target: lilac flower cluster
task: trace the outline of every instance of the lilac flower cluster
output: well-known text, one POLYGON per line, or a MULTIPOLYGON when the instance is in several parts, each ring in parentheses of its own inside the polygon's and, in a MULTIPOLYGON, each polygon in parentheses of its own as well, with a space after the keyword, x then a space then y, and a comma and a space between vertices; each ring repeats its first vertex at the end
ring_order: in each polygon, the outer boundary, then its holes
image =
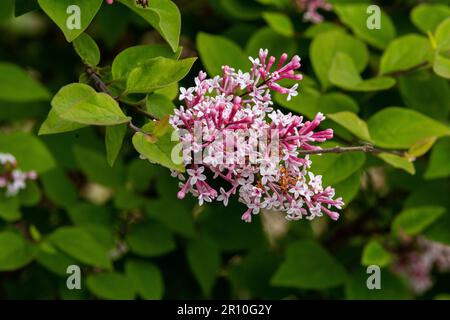
POLYGON ((0 191, 2 188, 6 188, 6 196, 13 196, 17 194, 20 190, 26 188, 26 180, 36 180, 37 176, 36 172, 32 171, 28 172, 23 172, 17 168, 17 163, 16 159, 13 155, 6 153, 0 153, 0 191))
POLYGON ((423 237, 412 238, 410 237, 404 237, 403 242, 404 249, 398 254, 392 267, 393 271, 405 277, 408 281, 413 291, 418 294, 422 294, 423 293, 432 287, 433 283, 431 274, 435 266, 439 272, 446 272, 450 271, 450 247, 443 244, 431 241, 423 237))
POLYGON ((268 51, 260 49, 258 58, 249 58, 252 63, 251 71, 246 73, 223 65, 223 75, 210 78, 202 71, 195 79, 195 86, 187 89, 180 87, 180 100, 184 100, 185 106, 180 106, 170 118, 170 123, 178 134, 183 145, 183 161, 187 171, 187 176, 174 170, 173 175, 181 180, 178 198, 182 199, 189 192, 199 199, 199 205, 214 200, 221 201, 226 206, 231 195, 238 193, 239 201, 249 207, 242 216, 243 221, 251 222, 253 215, 259 213, 261 209, 284 211, 288 220, 297 220, 305 217, 312 219, 325 213, 335 220, 340 216, 337 212, 331 211, 331 206, 341 209, 343 202, 341 198, 333 199, 335 194, 334 189, 330 187, 322 188, 322 177, 309 172, 311 162, 308 156, 300 157, 297 151, 321 149, 311 143, 325 141, 333 137, 333 130, 314 131, 325 118, 320 112, 312 121, 303 121, 303 117, 272 110, 271 90, 286 95, 288 100, 297 94, 298 83, 289 88, 281 85, 280 80, 301 80, 302 76, 294 71, 300 68, 300 57, 294 56, 289 62, 287 54, 282 54, 277 63, 274 56, 268 56, 268 51), (230 186, 227 190, 223 188, 217 190, 211 186, 211 179, 220 178, 230 186), (204 155, 200 161, 195 161, 198 154, 204 155))
POLYGON ((332 5, 326 2, 328 1, 325 0, 295 0, 297 6, 300 10, 304 12, 303 19, 310 22, 315 23, 319 23, 323 21, 323 16, 317 11, 320 9, 324 10, 329 11, 332 9, 332 5))

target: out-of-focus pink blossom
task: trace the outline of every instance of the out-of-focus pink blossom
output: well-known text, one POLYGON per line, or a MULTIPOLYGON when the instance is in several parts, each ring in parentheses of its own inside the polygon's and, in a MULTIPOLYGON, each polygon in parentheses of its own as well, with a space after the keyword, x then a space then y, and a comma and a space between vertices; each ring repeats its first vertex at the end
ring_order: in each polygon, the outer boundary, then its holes
POLYGON ((0 153, 0 189, 6 189, 6 196, 13 196, 17 194, 20 190, 25 189, 26 185, 26 180, 35 180, 37 177, 36 171, 24 172, 17 168, 17 163, 16 158, 12 155, 8 153, 0 153))
POLYGON ((170 123, 178 134, 183 145, 183 161, 188 173, 173 172, 173 176, 181 179, 178 198, 182 199, 189 192, 199 199, 200 204, 215 200, 227 205, 230 197, 235 194, 248 208, 242 216, 242 221, 251 222, 252 216, 259 213, 261 209, 285 211, 287 220, 312 219, 325 213, 334 220, 338 220, 339 214, 331 210, 332 206, 340 209, 343 205, 342 198, 334 199, 335 191, 330 187, 322 188, 322 177, 308 172, 311 162, 308 156, 300 156, 297 151, 321 149, 313 143, 323 142, 333 137, 333 130, 315 131, 325 118, 320 112, 312 121, 304 121, 303 117, 273 110, 271 93, 275 91, 285 95, 289 99, 297 94, 298 83, 288 88, 279 81, 284 80, 299 81, 303 77, 294 71, 300 68, 300 59, 297 55, 288 60, 287 54, 282 54, 278 61, 265 50, 261 49, 257 58, 249 57, 252 63, 249 73, 234 69, 229 66, 223 66, 223 75, 208 79, 206 73, 202 72, 195 79, 196 87, 180 89, 180 100, 184 101, 184 106, 180 106, 170 118, 170 123), (211 185, 211 180, 216 178, 223 180, 229 187, 218 190, 211 185))
POLYGON ((422 294, 433 286, 432 272, 435 267, 440 272, 446 272, 450 271, 450 246, 449 246, 429 240, 423 237, 418 237, 417 239, 407 238, 404 239, 405 248, 402 249, 396 257, 396 259, 392 267, 393 271, 405 277, 408 281, 413 291, 418 294, 422 294))
POLYGON ((304 12, 303 17, 304 20, 307 21, 314 23, 319 23, 323 21, 323 16, 317 11, 320 9, 327 11, 329 11, 332 9, 332 5, 326 2, 328 1, 324 0, 296 0, 296 4, 300 10, 304 12))

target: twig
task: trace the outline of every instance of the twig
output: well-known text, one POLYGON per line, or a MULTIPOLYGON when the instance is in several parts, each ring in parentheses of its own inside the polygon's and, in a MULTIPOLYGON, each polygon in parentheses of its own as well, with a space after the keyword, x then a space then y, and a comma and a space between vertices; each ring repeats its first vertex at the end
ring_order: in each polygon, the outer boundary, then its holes
POLYGON ((127 105, 131 108, 137 113, 138 113, 150 119, 155 120, 156 118, 152 115, 146 111, 136 106, 132 105, 127 105))
POLYGON ((334 153, 359 152, 370 153, 376 154, 383 153, 388 153, 393 154, 399 156, 405 156, 405 151, 397 150, 391 150, 387 149, 377 148, 369 144, 360 146, 340 147, 339 146, 332 148, 319 149, 309 150, 302 150, 298 151, 298 154, 303 155, 317 154, 334 153))
POLYGON ((128 127, 135 131, 136 132, 142 133, 146 134, 146 133, 142 131, 142 129, 136 126, 130 121, 128 123, 128 127))
MULTIPOLYGON (((119 101, 119 99, 118 98, 113 96, 106 85, 93 69, 89 66, 85 66, 86 72, 93 82, 98 91, 105 93, 109 95, 113 98, 119 103, 124 101, 119 101)), ((124 103, 127 107, 131 107, 134 111, 150 119, 155 120, 157 119, 154 116, 138 107, 124 103)))
POLYGON ((96 73, 94 69, 93 69, 89 66, 85 66, 86 72, 90 78, 91 78, 94 83, 95 87, 100 91, 109 95, 114 98, 110 91, 109 90, 106 85, 96 73))

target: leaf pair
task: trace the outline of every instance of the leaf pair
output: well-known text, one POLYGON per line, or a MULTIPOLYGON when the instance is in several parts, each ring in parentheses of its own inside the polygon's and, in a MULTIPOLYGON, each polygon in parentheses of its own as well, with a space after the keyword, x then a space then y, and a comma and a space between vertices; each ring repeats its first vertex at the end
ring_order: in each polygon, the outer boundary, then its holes
POLYGON ((46 120, 42 125, 38 134, 48 134, 59 133, 74 130, 89 125, 103 125, 107 126, 125 123, 130 121, 130 118, 125 115, 115 100, 106 93, 98 93, 91 87, 87 85, 78 83, 74 83, 63 87, 54 97, 52 101, 52 108, 46 120))
MULTIPOLYGON (((39 5, 44 11, 59 27, 63 32, 67 41, 71 42, 81 35, 88 27, 101 7, 103 0, 79 0, 75 2, 71 0, 38 0, 39 5), (70 19, 79 19, 79 24, 74 24, 75 28, 70 25, 70 19)), ((173 51, 177 51, 181 26, 181 20, 180 13, 176 5, 172 1, 166 0, 151 0, 148 8, 143 8, 137 5, 134 0, 118 0, 123 4, 128 7, 144 19, 158 31, 161 35, 169 44, 173 51)))

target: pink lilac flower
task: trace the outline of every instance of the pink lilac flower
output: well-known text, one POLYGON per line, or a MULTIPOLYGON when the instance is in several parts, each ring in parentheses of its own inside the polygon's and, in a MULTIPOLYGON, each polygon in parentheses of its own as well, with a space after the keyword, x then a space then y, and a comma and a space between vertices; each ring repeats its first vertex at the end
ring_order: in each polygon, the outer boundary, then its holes
POLYGON ((23 172, 17 168, 17 163, 16 159, 13 155, 6 153, 0 153, 0 189, 6 189, 5 196, 13 196, 17 194, 20 190, 25 189, 26 185, 26 180, 34 180, 38 177, 35 171, 23 172))
POLYGON ((415 239, 405 236, 403 245, 404 247, 397 256, 392 268, 394 272, 401 275, 406 278, 414 292, 418 294, 422 294, 433 286, 433 280, 431 275, 434 268, 436 268, 440 272, 446 272, 450 271, 450 246, 449 246, 429 240, 423 237, 419 237, 415 239))
POLYGON ((251 222, 252 216, 259 213, 261 209, 284 211, 288 220, 312 219, 325 213, 334 220, 338 220, 339 214, 331 210, 333 206, 341 210, 343 203, 342 198, 334 199, 334 190, 330 187, 322 188, 322 176, 316 176, 309 172, 311 162, 308 156, 300 156, 297 151, 321 149, 314 143, 326 141, 334 136, 331 129, 315 131, 325 118, 320 112, 312 121, 306 121, 300 116, 273 110, 272 91, 294 97, 297 93, 298 84, 288 87, 281 85, 280 80, 300 81, 303 77, 295 71, 300 68, 300 58, 295 56, 288 60, 288 54, 282 54, 278 60, 273 56, 269 56, 268 51, 261 49, 258 58, 250 57, 251 67, 249 73, 234 69, 229 66, 222 66, 223 74, 209 79, 203 71, 195 79, 195 88, 180 88, 180 98, 185 104, 178 108, 170 118, 170 123, 178 134, 183 147, 183 162, 187 173, 173 172, 172 176, 177 177, 181 180, 178 198, 183 199, 188 192, 198 198, 200 206, 203 202, 220 201, 226 206, 231 196, 236 195, 248 208, 242 216, 242 221, 251 222), (213 179, 220 179, 227 187, 214 188, 211 183, 213 179))
POLYGON ((332 9, 332 5, 326 2, 328 1, 324 0, 296 0, 296 4, 299 9, 304 12, 303 18, 305 22, 306 21, 314 23, 319 23, 323 21, 323 16, 317 11, 320 9, 324 10, 329 11, 332 9))

